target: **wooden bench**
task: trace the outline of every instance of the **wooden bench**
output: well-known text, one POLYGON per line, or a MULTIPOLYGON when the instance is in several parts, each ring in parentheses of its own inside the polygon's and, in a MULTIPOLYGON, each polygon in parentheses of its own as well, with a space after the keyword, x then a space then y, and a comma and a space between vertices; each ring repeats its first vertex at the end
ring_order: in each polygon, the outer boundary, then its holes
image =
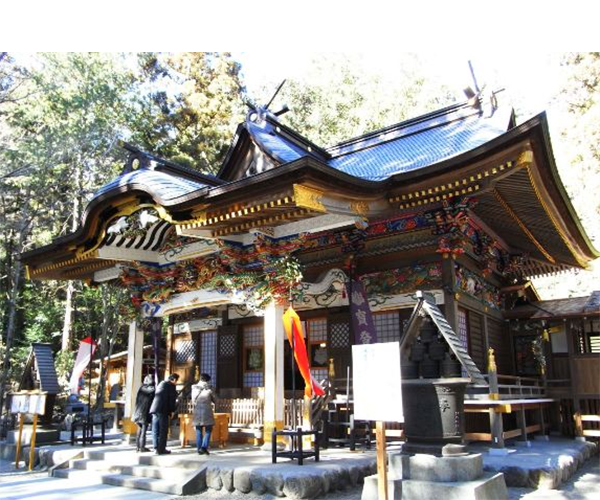
POLYGON ((550 398, 534 398, 530 399, 510 399, 496 400, 488 399, 464 400, 465 413, 485 413, 489 415, 490 427, 490 432, 465 432, 465 440, 470 441, 489 441, 496 447, 504 447, 505 440, 519 437, 522 441, 527 441, 527 434, 538 432, 545 434, 546 428, 544 417, 544 409, 555 400, 550 398), (503 415, 515 413, 517 417, 517 427, 512 429, 505 429, 503 415), (535 410, 538 416, 537 423, 527 423, 526 411, 535 410))
POLYGON ((580 412, 576 412, 573 417, 575 422, 575 431, 577 436, 581 437, 585 437, 600 438, 600 415, 590 414, 581 414, 580 412), (583 427, 589 424, 594 426, 594 428, 585 428, 583 427))

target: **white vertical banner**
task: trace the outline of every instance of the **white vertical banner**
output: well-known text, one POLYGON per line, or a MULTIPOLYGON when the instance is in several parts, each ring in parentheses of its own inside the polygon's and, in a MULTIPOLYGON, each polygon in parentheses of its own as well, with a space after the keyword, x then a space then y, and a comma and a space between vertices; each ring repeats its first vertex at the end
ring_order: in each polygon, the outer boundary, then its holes
POLYGON ((79 394, 79 380, 86 368, 88 368, 91 358, 96 348, 96 344, 92 338, 89 336, 81 340, 80 345, 70 380, 70 390, 71 394, 79 394))
POLYGON ((400 351, 399 342, 391 342, 389 343, 380 343, 356 345, 352 345, 354 409, 354 417, 358 420, 367 420, 389 422, 404 422, 402 399, 400 359, 400 351))

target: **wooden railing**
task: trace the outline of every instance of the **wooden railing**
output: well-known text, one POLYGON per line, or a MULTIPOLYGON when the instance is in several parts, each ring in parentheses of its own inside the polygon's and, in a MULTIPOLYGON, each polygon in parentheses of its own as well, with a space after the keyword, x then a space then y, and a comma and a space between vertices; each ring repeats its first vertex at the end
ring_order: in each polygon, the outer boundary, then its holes
POLYGON ((465 397, 466 400, 471 399, 537 399, 546 397, 546 387, 543 380, 532 377, 528 377, 508 375, 503 375, 491 372, 483 375, 489 385, 473 385, 469 392, 465 397))
POLYGON ((254 428, 258 428, 263 426, 263 401, 259 399, 249 399, 241 398, 239 399, 218 399, 216 405, 216 411, 222 413, 230 413, 229 427, 254 428))
POLYGON ((575 422, 575 427, 576 435, 582 437, 589 437, 600 438, 600 415, 583 415, 579 412, 576 412, 573 417, 575 422), (594 428, 583 428, 588 425, 594 428))
MULTIPOLYGON (((230 414, 229 427, 248 428, 261 428, 264 423, 264 401, 261 399, 243 398, 231 399, 225 399, 217 398, 215 411, 218 413, 226 413, 230 414)), ((292 399, 284 399, 284 425, 287 427, 293 427, 293 420, 292 399)), ((297 425, 302 427, 304 423, 305 404, 304 399, 297 399, 295 405, 297 425)), ((179 401, 178 414, 193 414, 193 405, 191 399, 184 399, 179 401)))

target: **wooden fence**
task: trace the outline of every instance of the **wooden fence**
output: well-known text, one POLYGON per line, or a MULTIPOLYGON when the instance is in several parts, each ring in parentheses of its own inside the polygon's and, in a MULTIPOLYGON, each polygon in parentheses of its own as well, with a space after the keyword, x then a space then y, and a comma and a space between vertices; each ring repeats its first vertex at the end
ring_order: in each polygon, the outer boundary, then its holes
MULTIPOLYGON (((225 399, 217 398, 215 411, 218 413, 226 413, 230 414, 229 427, 244 428, 261 428, 264 423, 264 401, 261 399, 241 398, 231 399, 225 399)), ((293 427, 293 420, 292 399, 284 399, 284 423, 285 427, 289 428, 293 427)), ((297 426, 304 426, 305 401, 302 399, 296 399, 295 405, 297 426)), ((193 405, 191 399, 184 399, 179 402, 178 411, 179 414, 193 414, 193 405)))

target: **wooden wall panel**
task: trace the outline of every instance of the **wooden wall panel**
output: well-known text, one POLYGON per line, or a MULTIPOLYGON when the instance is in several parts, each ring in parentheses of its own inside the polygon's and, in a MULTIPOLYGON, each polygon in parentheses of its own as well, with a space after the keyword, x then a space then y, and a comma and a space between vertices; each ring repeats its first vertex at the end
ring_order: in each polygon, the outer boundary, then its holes
POLYGON ((497 368, 499 374, 510 375, 514 374, 513 369, 512 357, 511 342, 508 330, 502 322, 491 318, 487 318, 488 338, 488 346, 494 349, 497 368))
POLYGON ((487 372, 485 346, 483 327, 483 319, 481 315, 470 310, 468 311, 469 331, 469 353, 475 364, 483 373, 487 372))
POLYGON ((577 356, 572 360, 573 376, 573 380, 577 381, 577 386, 574 388, 574 392, 578 395, 593 395, 597 396, 600 392, 600 358, 596 355, 591 355, 589 356, 577 356))

